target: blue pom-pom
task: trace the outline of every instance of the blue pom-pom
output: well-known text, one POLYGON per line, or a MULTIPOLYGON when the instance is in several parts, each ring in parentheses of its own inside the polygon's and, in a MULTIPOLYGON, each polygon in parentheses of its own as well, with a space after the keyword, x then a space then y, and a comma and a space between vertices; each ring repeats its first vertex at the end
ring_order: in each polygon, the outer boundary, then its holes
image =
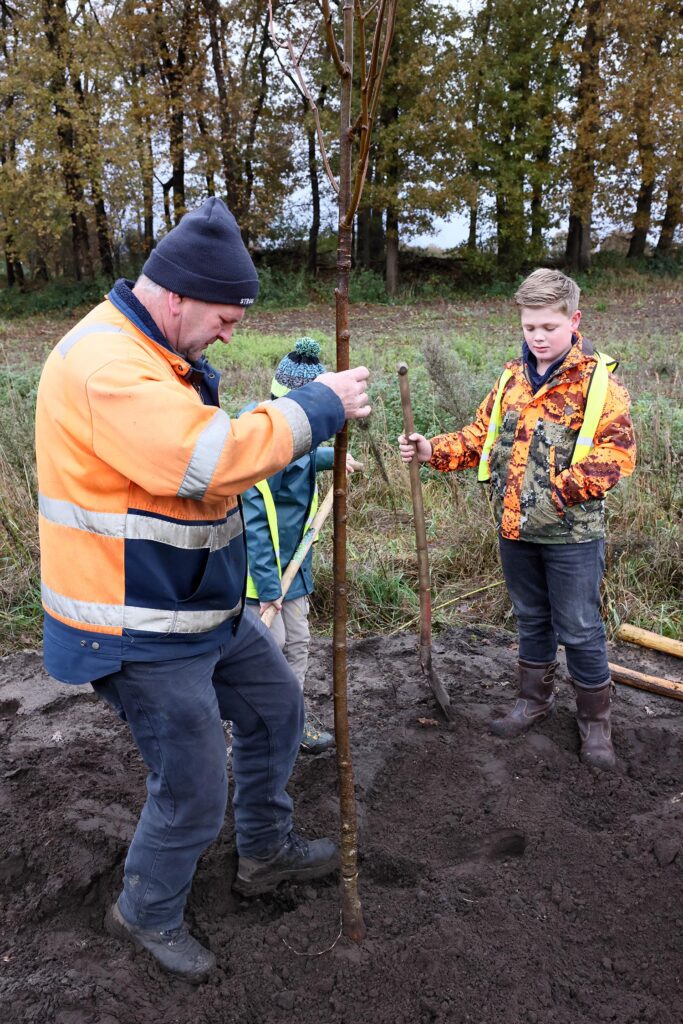
POLYGON ((321 352, 320 344, 315 340, 309 337, 302 337, 296 341, 295 350, 300 356, 319 360, 321 352))

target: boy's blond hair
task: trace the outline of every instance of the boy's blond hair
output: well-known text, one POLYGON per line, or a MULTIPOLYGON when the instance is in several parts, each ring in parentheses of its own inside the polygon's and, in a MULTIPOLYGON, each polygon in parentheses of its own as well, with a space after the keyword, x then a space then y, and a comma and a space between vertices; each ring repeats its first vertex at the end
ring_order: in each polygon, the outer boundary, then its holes
POLYGON ((543 307, 550 306, 558 308, 570 318, 579 307, 580 289, 576 282, 559 271, 551 269, 541 269, 535 271, 524 280, 515 294, 515 301, 519 307, 543 307))

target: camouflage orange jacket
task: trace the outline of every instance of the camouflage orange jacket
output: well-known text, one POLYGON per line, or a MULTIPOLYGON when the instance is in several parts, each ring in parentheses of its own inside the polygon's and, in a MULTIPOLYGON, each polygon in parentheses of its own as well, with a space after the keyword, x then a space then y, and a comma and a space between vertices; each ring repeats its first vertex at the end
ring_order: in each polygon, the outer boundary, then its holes
MULTIPOLYGON (((502 538, 547 543, 583 542, 604 536, 604 496, 620 479, 633 473, 636 449, 628 393, 622 383, 611 375, 606 400, 590 454, 571 466, 575 442, 582 423, 589 382, 596 362, 592 346, 580 335, 563 362, 535 395, 525 373, 521 358, 506 364, 513 372, 502 397, 502 428, 490 455, 491 489, 494 512, 502 538)), ((478 466, 498 388, 498 381, 478 409, 474 422, 457 432, 432 438, 433 453, 430 466, 444 473, 478 466)))

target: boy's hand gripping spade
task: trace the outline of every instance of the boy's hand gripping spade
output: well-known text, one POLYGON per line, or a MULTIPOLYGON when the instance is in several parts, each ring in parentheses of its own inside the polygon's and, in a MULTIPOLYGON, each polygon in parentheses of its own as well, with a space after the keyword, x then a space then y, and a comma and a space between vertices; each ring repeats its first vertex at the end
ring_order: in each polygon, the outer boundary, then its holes
MULTIPOLYGON (((431 622, 432 616, 430 578, 425 519, 420 476, 420 466, 417 458, 413 457, 409 465, 415 531, 416 536, 419 582, 420 622, 420 635, 419 656, 422 670, 446 719, 450 721, 454 717, 449 697, 432 664, 431 635, 431 622)), ((405 435, 408 439, 415 430, 411 404, 407 365, 401 361, 398 366, 398 375, 402 406, 405 435)))

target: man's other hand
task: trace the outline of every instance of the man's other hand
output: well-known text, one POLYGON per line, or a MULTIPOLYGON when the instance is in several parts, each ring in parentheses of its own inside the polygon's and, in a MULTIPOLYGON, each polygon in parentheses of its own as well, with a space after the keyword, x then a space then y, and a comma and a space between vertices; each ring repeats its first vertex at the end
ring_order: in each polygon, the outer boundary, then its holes
POLYGON ((319 375, 315 382, 326 385, 336 394, 342 403, 347 419, 364 419, 370 414, 371 409, 366 388, 369 375, 369 370, 365 367, 358 367, 336 373, 330 372, 319 375))

